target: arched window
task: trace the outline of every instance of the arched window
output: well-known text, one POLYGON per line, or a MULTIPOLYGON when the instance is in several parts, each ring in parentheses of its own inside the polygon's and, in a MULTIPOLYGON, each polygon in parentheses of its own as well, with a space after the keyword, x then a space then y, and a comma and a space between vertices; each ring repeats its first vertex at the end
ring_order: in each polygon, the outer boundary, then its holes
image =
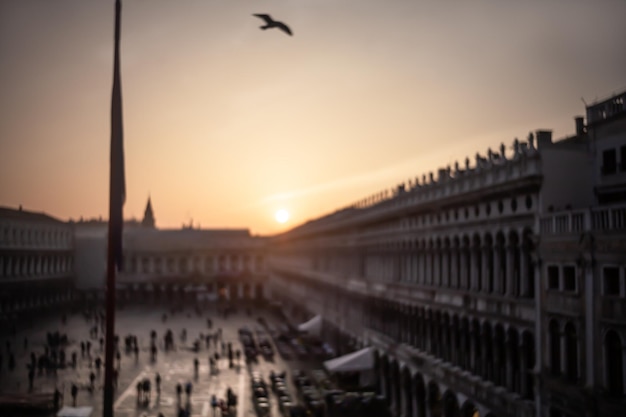
POLYGON ((568 380, 575 381, 578 379, 579 372, 578 359, 578 338, 576 333, 576 329, 573 323, 568 323, 565 327, 565 346, 566 368, 566 375, 568 380))
POLYGON ((605 337, 605 370, 607 389, 610 395, 617 396, 622 396, 624 393, 623 356, 622 343, 620 338, 617 333, 613 331, 609 331, 605 337))
POLYGON ((561 362, 560 345, 560 334, 559 327, 558 323, 554 320, 552 320, 549 325, 550 354, 550 359, 551 371, 553 375, 558 375, 561 373, 560 360, 561 362))

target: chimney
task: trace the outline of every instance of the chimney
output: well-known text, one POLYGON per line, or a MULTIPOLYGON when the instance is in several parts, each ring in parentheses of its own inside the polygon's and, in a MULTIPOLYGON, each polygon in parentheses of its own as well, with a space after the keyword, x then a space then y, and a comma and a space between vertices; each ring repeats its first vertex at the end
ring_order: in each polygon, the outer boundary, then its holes
POLYGON ((583 135, 585 132, 584 117, 582 116, 577 116, 576 118, 575 116, 576 135, 579 136, 583 135))
POLYGON ((537 144, 537 148, 540 149, 551 144, 552 144, 552 131, 550 130, 537 130, 535 136, 536 136, 537 144))

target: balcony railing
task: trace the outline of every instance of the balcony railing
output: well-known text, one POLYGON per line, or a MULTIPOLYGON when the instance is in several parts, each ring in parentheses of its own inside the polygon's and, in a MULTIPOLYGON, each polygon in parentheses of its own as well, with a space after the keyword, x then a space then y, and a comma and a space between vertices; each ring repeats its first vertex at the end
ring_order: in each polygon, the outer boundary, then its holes
POLYGON ((579 234, 586 231, 626 231, 626 205, 621 205, 617 206, 605 207, 556 213, 552 215, 540 218, 540 227, 542 235, 550 235, 579 234))

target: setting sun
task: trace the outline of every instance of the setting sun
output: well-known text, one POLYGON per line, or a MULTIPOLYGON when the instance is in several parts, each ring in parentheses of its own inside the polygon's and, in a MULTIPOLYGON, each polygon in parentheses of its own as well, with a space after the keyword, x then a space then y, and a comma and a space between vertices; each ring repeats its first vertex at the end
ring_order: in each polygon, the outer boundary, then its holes
POLYGON ((289 219, 289 213, 288 211, 284 209, 279 209, 281 210, 276 211, 275 216, 276 221, 280 223, 284 223, 288 221, 289 219))

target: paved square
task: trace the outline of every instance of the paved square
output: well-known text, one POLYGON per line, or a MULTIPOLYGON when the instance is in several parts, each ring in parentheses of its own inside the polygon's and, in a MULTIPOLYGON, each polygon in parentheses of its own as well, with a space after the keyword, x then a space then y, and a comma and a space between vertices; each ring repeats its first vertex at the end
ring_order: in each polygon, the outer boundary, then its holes
MULTIPOLYGON (((193 342, 198 338, 222 329, 222 341, 227 344, 231 341, 233 350, 243 350, 239 340, 238 329, 244 326, 258 328, 257 318, 263 317, 270 323, 276 324, 276 318, 263 310, 253 310, 250 318, 242 312, 231 314, 225 319, 213 310, 205 311, 200 315, 189 309, 172 315, 163 308, 156 306, 129 307, 116 313, 116 332, 120 337, 121 362, 114 405, 115 417, 157 417, 160 412, 166 417, 177 416, 179 405, 188 406, 192 417, 205 417, 214 415, 210 405, 211 395, 225 399, 227 388, 231 388, 238 397, 237 417, 255 416, 251 399, 249 373, 253 370, 259 371, 267 381, 270 371, 289 371, 287 364, 276 354, 273 362, 267 362, 260 355, 258 363, 247 365, 242 357, 240 364, 230 368, 226 355, 222 354, 221 343, 211 343, 209 349, 201 342, 198 354, 192 350, 193 342), (137 383, 147 377, 151 382, 151 397, 148 406, 139 406, 137 399, 137 383), (138 359, 132 352, 126 353, 124 347, 124 337, 129 334, 136 335, 139 348, 138 359), (176 349, 165 354, 163 337, 168 329, 173 331, 176 349), (156 331, 158 351, 155 363, 150 362, 150 334, 152 330, 156 331), (189 400, 184 391, 179 401, 176 392, 176 385, 180 382, 183 386, 189 381, 194 386, 189 400), (218 371, 211 374, 209 368, 209 355, 221 354, 217 364, 218 371), (161 374, 161 395, 156 394, 155 373, 161 374), (199 360, 198 376, 194 375, 194 358, 199 360), (187 332, 186 342, 182 343, 180 335, 183 328, 187 332), (207 317, 212 320, 212 329, 207 327, 207 317), (163 314, 167 314, 166 322, 161 321, 163 314)), ((0 376, 0 393, 17 393, 26 394, 28 390, 28 376, 27 365, 32 351, 38 356, 43 353, 47 332, 56 330, 67 335, 69 342, 65 350, 69 362, 73 351, 77 353, 78 361, 76 369, 69 367, 60 370, 55 374, 35 374, 33 392, 52 392, 56 386, 63 394, 63 404, 72 406, 71 387, 73 383, 79 387, 76 406, 94 406, 93 416, 102 416, 104 368, 98 373, 93 365, 95 357, 104 358, 104 352, 100 348, 99 337, 90 338, 89 331, 94 324, 82 315, 69 316, 65 325, 59 315, 28 324, 13 337, 5 337, 0 341, 4 359, 0 376), (7 369, 6 341, 11 343, 11 350, 15 353, 16 367, 12 372, 7 369), (91 361, 88 357, 81 358, 80 341, 91 341, 91 361), (92 371, 96 374, 95 389, 92 394, 89 389, 89 376, 92 371), (24 350, 24 338, 28 338, 28 346, 24 350)), ((272 416, 278 416, 277 398, 271 394, 272 416)), ((292 384, 288 384, 293 398, 297 398, 292 384)), ((221 416, 218 409, 216 416, 221 416)))

